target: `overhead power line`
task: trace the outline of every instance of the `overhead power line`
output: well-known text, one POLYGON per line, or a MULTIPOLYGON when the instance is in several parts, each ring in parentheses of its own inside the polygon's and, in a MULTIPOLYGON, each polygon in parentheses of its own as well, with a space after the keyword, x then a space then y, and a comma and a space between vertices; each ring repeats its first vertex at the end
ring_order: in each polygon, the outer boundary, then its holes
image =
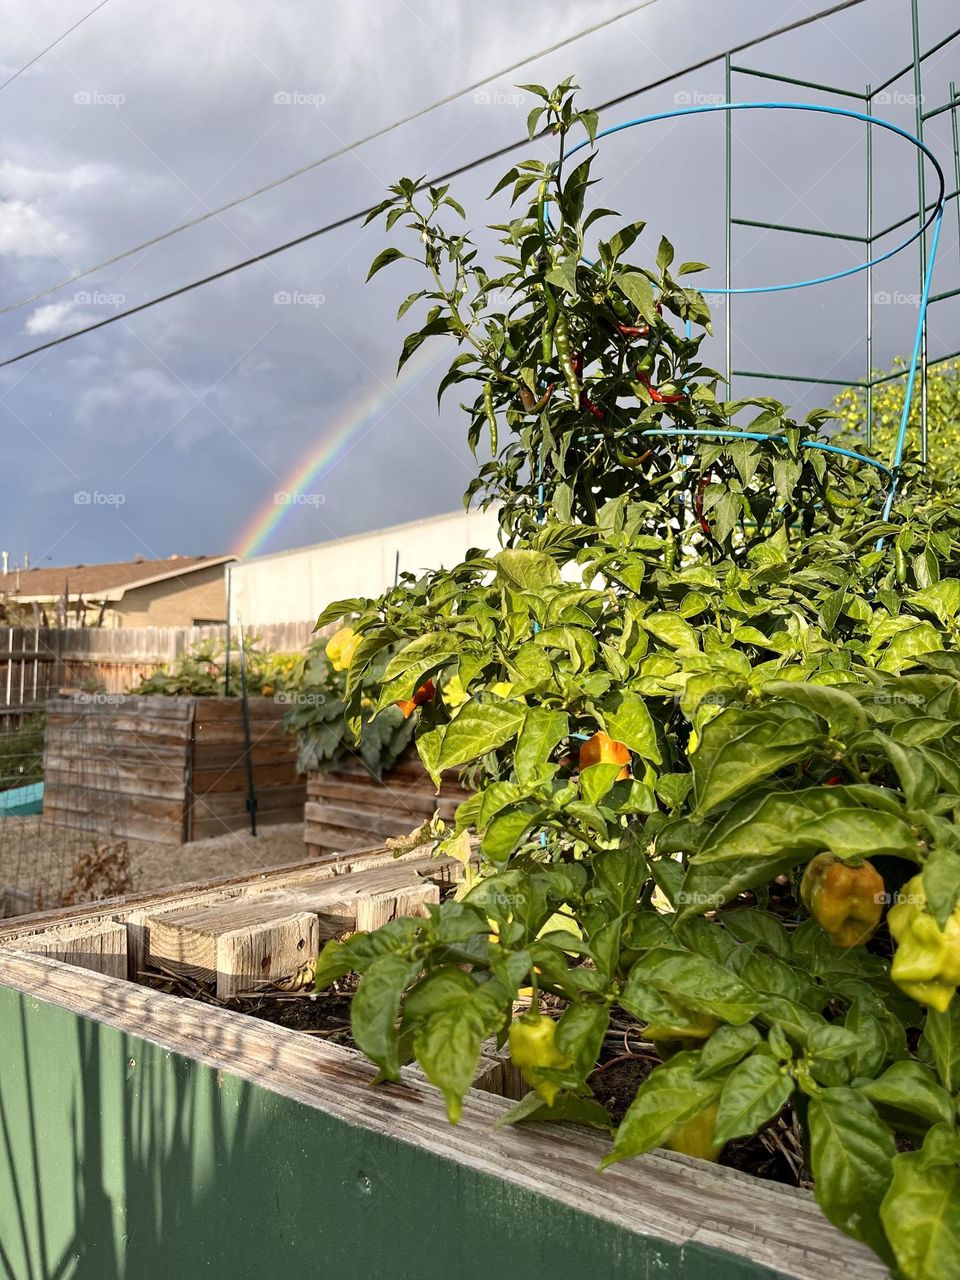
MULTIPOLYGON (((86 326, 79 328, 0 361, 0 369, 120 321, 262 262, 317 238, 362 220, 371 212, 371 208, 364 208, 334 220, 274 247, 86 326)), ((769 40, 803 27, 820 18, 827 17, 861 4, 865 0, 843 0, 830 9, 815 15, 809 15, 766 34, 731 48, 723 53, 704 58, 678 71, 619 95, 594 108, 601 112, 675 80, 681 76, 708 66, 725 56, 731 56, 769 40)), ((446 182, 504 156, 529 143, 525 136, 423 182, 420 188, 446 182)))
POLYGON ((603 29, 653 4, 655 0, 642 1, 491 74, 326 154, 245 194, 178 224, 164 232, 71 276, 20 301, 0 308, 1 315, 38 301, 63 288, 225 213, 261 195, 276 189, 406 125, 415 121, 525 66, 603 29))
POLYGON ((98 4, 52 42, 0 84, 0 92, 41 59, 45 54, 49 52, 109 2, 109 0, 101 0, 98 4))

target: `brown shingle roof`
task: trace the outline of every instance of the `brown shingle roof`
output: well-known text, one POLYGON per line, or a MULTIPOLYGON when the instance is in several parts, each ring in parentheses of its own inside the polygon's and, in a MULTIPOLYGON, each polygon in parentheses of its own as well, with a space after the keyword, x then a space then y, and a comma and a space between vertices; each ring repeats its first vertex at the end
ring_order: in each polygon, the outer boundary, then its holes
POLYGON ((100 564, 12 570, 0 578, 0 595, 21 601, 61 598, 67 585, 71 600, 81 595, 88 599, 101 599, 106 595, 117 600, 127 589, 160 579, 175 579, 198 569, 223 564, 237 558, 231 555, 220 556, 174 557, 167 559, 129 561, 100 564))

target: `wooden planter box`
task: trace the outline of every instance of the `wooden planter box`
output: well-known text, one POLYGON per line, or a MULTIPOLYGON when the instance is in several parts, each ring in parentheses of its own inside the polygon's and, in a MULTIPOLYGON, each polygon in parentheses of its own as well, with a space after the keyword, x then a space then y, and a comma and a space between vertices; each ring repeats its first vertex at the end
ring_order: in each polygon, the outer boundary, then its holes
POLYGON ((438 811, 445 821, 452 820, 456 807, 468 796, 452 770, 444 776, 439 796, 412 744, 380 780, 372 777, 360 760, 338 767, 333 771, 308 771, 306 786, 307 799, 304 811, 306 852, 309 857, 333 851, 353 849, 380 842, 387 837, 407 834, 438 811))
POLYGON ((488 1280, 492 1273, 510 1280, 769 1280, 881 1279, 888 1273, 867 1250, 829 1227, 809 1195, 671 1153, 657 1152, 596 1173, 605 1140, 576 1126, 492 1127, 512 1102, 489 1090, 505 1089, 507 1074, 496 1060, 485 1062, 456 1129, 447 1123, 439 1095, 417 1068, 404 1068, 403 1083, 370 1087, 375 1071, 357 1052, 223 1008, 158 992, 130 980, 162 952, 166 966, 195 964, 210 944, 211 913, 247 913, 245 925, 216 937, 213 983, 244 968, 276 974, 307 952, 251 948, 242 960, 236 934, 296 927, 323 930, 335 916, 359 917, 364 899, 380 897, 379 915, 409 909, 437 894, 431 878, 457 867, 412 857, 396 862, 375 851, 0 925, 0 1260, 14 1280, 167 1280, 171 1277, 336 1276, 346 1280, 488 1280))
MULTIPOLYGON (((249 827, 247 759, 240 699, 93 694, 53 699, 48 703, 44 761, 45 774, 44 819, 47 824, 115 836, 118 818, 129 837, 178 844, 249 827)), ((296 768, 296 746, 293 736, 284 732, 282 723, 287 707, 260 696, 249 701, 252 767, 258 824, 300 821, 306 787, 296 768)))

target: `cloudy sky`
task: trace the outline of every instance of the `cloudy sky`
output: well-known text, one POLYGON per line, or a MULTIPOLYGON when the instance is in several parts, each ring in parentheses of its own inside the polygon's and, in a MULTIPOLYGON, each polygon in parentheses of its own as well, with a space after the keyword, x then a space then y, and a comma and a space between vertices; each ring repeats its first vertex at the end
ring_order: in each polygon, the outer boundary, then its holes
MULTIPOLYGON (((627 0, 485 1, 483 6, 439 0, 354 0, 349 4, 112 0, 0 92, 0 309, 0 353, 4 358, 182 285, 375 202, 396 177, 443 171, 522 136, 529 106, 514 82, 577 76, 588 104, 652 83, 726 48, 831 6, 799 0, 654 0, 642 11, 239 207, 28 304, 15 304, 629 7, 627 0)), ((287 548, 454 509, 472 473, 463 424, 452 395, 438 417, 433 394, 446 349, 432 348, 399 385, 393 371, 405 327, 393 320, 398 301, 420 282, 401 266, 362 283, 383 231, 354 224, 180 298, 0 370, 0 547, 35 564, 287 548)), ((841 118, 740 113, 735 124, 734 214, 862 234, 866 228, 863 127, 841 118)), ((718 115, 645 126, 602 145, 598 200, 650 225, 648 251, 668 232, 682 256, 718 264, 702 287, 723 283, 723 121, 718 115)), ((855 378, 864 374, 865 280, 862 275, 831 286, 734 303, 734 365, 744 369, 855 378)), ((851 10, 736 56, 737 63, 860 90, 905 65, 911 48, 908 0, 865 0, 851 10)), ((857 262, 862 245, 735 229, 734 284, 753 285, 840 270, 857 262)), ((3 0, 3 81, 92 8, 92 0, 3 0)), ((908 349, 916 316, 917 254, 915 246, 875 273, 876 364, 908 349)), ((877 226, 916 209, 916 160, 908 145, 887 135, 875 141, 877 226)), ((689 102, 723 100, 722 63, 716 63, 605 112, 603 125, 689 102)), ((454 188, 475 224, 502 221, 505 205, 484 200, 509 162, 501 158, 457 180, 454 188)), ((960 73, 959 40, 928 60, 924 88, 929 105, 943 101, 960 73)), ((736 75, 734 97, 858 104, 736 75)), ((956 26, 954 0, 923 0, 923 46, 929 47, 956 26)), ((960 309, 947 302, 931 318, 931 351, 960 348, 960 309)), ((936 287, 958 285, 957 213, 946 220, 936 287)), ((906 78, 891 89, 876 113, 912 129, 912 84, 906 78)), ((955 182, 948 113, 929 123, 928 138, 955 182)), ((783 394, 805 410, 830 393, 793 384, 783 394)), ((715 362, 721 364, 726 307, 719 301, 715 362)), ((737 392, 773 388, 741 378, 737 392)))

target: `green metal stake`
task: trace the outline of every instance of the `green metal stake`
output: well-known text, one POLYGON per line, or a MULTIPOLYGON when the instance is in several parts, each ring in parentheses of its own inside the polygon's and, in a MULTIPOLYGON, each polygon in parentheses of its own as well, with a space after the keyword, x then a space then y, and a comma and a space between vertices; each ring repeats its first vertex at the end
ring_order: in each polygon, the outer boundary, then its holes
MULTIPOLYGON (((732 112, 726 111, 725 116, 725 286, 726 321, 725 326, 725 351, 727 386, 727 396, 732 399, 732 305, 731 282, 732 260, 732 144, 731 121, 732 112)), ((725 55, 725 101, 731 103, 731 58, 729 53, 725 55)))
POLYGON ((257 836, 257 825, 256 821, 257 803, 254 784, 248 693, 246 675, 243 621, 238 617, 238 643, 242 714, 244 735, 244 751, 247 780, 247 797, 246 806, 250 815, 251 835, 257 836))
MULTIPOLYGON (((874 391, 873 346, 873 267, 868 265, 866 272, 867 304, 866 327, 866 356, 867 398, 866 446, 869 450, 872 444, 874 391)), ((872 125, 867 125, 866 134, 867 230, 868 261, 873 259, 873 150, 872 125)), ((867 83, 865 107, 867 115, 873 115, 873 100, 871 86, 867 83)))
MULTIPOLYGON (((916 136, 922 143, 924 122, 922 105, 923 101, 919 17, 919 0, 911 0, 911 15, 913 62, 913 78, 915 102, 916 136)), ((921 401, 921 461, 926 464, 927 458, 927 320, 924 314, 922 326, 920 359, 921 401)), ((922 226, 925 216, 925 174, 923 153, 918 150, 917 161, 918 169, 919 217, 922 226)), ((922 234, 918 240, 920 269, 919 278, 919 288, 922 293, 926 273, 927 259, 926 234, 922 234)))

